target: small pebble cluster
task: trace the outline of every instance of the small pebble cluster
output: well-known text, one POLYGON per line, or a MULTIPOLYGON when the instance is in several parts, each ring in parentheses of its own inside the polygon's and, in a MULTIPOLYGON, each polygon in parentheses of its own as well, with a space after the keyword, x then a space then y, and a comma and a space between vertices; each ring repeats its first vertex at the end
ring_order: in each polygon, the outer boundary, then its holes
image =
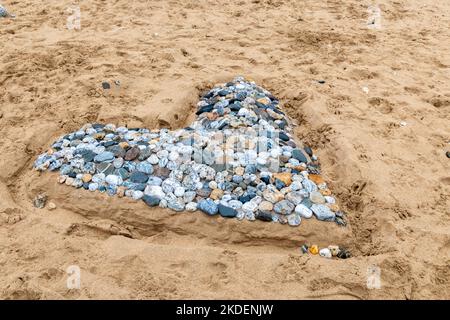
POLYGON ((321 248, 320 250, 318 245, 312 245, 310 246, 306 244, 304 244, 301 248, 302 253, 305 254, 310 254, 315 255, 319 254, 322 257, 332 259, 330 258, 336 257, 342 259, 346 259, 351 257, 351 254, 347 249, 343 248, 338 247, 340 246, 335 245, 331 245, 325 248, 321 248))
POLYGON ((321 175, 317 158, 309 147, 295 143, 292 136, 292 127, 287 117, 279 108, 279 101, 268 91, 241 77, 237 77, 231 82, 217 85, 201 97, 197 105, 196 119, 189 127, 172 131, 165 129, 152 130, 140 128, 117 127, 112 124, 87 124, 77 131, 63 136, 54 143, 49 150, 38 157, 33 166, 40 171, 60 171, 59 182, 71 186, 137 200, 141 199, 150 207, 158 206, 178 211, 201 211, 207 214, 240 219, 270 221, 296 226, 304 219, 315 217, 319 220, 336 222, 340 225, 345 225, 344 217, 321 175))

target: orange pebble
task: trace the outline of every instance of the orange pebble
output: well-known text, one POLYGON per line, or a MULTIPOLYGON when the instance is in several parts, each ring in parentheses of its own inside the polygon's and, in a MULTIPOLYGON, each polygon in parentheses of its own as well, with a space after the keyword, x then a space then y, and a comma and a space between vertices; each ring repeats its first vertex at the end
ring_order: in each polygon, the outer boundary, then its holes
POLYGON ((319 249, 317 245, 312 245, 309 249, 309 251, 310 253, 315 255, 319 253, 319 249))
POLYGON ((331 191, 328 189, 321 189, 320 192, 323 196, 329 196, 331 195, 331 191))
POLYGON ((329 205, 328 205, 331 211, 336 212, 340 210, 340 207, 336 204, 331 204, 329 205))
POLYGON ((292 178, 291 180, 292 174, 288 172, 284 172, 282 173, 277 173, 273 174, 273 178, 281 181, 287 186, 289 186, 292 182, 292 178))
POLYGON ((325 182, 321 175, 313 174, 309 174, 308 178, 312 181, 318 185, 323 183, 325 182))

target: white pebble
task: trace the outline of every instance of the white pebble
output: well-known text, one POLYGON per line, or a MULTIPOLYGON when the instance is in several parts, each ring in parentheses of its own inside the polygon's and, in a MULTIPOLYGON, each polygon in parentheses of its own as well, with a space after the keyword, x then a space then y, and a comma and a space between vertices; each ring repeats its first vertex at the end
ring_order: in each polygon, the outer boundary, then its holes
POLYGON ((302 218, 306 218, 307 219, 311 218, 313 214, 312 210, 311 210, 304 205, 302 204, 298 204, 295 209, 295 213, 299 214, 302 218))
POLYGON ((331 249, 325 248, 324 248, 319 251, 319 255, 326 258, 332 258, 332 254, 330 250, 331 249))

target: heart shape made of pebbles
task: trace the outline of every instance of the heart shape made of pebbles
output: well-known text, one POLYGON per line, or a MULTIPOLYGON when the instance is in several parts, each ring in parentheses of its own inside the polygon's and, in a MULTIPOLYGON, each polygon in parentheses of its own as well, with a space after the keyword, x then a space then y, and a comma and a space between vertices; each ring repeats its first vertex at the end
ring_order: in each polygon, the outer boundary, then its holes
POLYGON ((178 211, 202 211, 209 215, 219 214, 224 217, 278 222, 295 226, 300 225, 302 218, 309 219, 314 215, 317 219, 345 224, 342 213, 321 175, 318 160, 309 147, 298 146, 292 136, 292 128, 289 120, 279 107, 279 101, 268 91, 241 77, 236 77, 233 81, 217 85, 201 97, 197 105, 196 120, 188 127, 176 130, 116 127, 112 124, 87 124, 77 131, 60 137, 47 152, 39 155, 33 166, 40 171, 59 171, 59 183, 92 191, 106 192, 109 196, 127 197, 137 200, 142 199, 149 207, 158 206, 178 211))

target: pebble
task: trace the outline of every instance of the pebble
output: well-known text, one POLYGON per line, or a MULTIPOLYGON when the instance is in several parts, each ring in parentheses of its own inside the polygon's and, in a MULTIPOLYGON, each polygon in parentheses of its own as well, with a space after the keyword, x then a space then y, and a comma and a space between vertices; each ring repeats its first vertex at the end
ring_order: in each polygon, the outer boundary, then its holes
POLYGON ((145 203, 149 206, 151 207, 158 206, 161 200, 162 199, 156 196, 144 194, 142 198, 145 203))
POLYGON ((295 191, 286 194, 285 199, 291 202, 295 205, 301 204, 300 203, 303 201, 305 194, 306 193, 295 191))
POLYGON ((329 207, 325 205, 319 204, 313 204, 311 207, 311 209, 314 214, 318 220, 325 221, 334 221, 335 219, 335 213, 331 211, 329 207))
POLYGON ((330 251, 332 255, 332 256, 336 256, 338 255, 340 251, 339 246, 333 245, 329 245, 328 248, 330 251))
POLYGON ((293 158, 297 160, 302 163, 307 163, 308 161, 306 157, 301 150, 297 149, 293 149, 291 153, 293 158))
POLYGON ((284 195, 280 192, 277 190, 267 188, 263 193, 263 198, 272 203, 275 203, 280 201, 284 199, 284 195))
POLYGON ((311 245, 313 246, 309 247, 309 252, 312 254, 317 255, 319 252, 319 247, 316 245, 311 245))
POLYGON ((167 201, 168 207, 169 208, 175 211, 179 212, 184 210, 185 206, 183 200, 178 198, 174 198, 167 201))
POLYGON ((291 185, 292 181, 292 174, 288 172, 285 172, 281 173, 277 173, 272 175, 273 179, 277 179, 281 181, 285 186, 287 186, 291 185))
POLYGON ((137 171, 135 172, 134 172, 129 176, 129 180, 134 183, 146 183, 149 179, 149 178, 146 174, 142 172, 137 171))
POLYGON ((343 248, 341 248, 337 255, 337 257, 342 259, 346 259, 351 257, 351 255, 349 251, 343 248))
POLYGON ((183 197, 183 196, 185 192, 185 188, 180 186, 174 188, 174 192, 175 196, 179 197, 183 197))
POLYGON ((216 203, 211 199, 202 199, 198 204, 198 209, 205 213, 206 213, 209 215, 214 215, 218 213, 218 207, 216 203))
POLYGON ((332 254, 329 248, 322 248, 321 250, 320 248, 319 255, 326 258, 332 258, 332 254))
POLYGON ((196 119, 186 128, 173 131, 166 129, 129 128, 112 124, 86 124, 79 130, 61 137, 45 152, 37 157, 33 166, 40 171, 59 171, 58 183, 93 191, 104 192, 111 196, 128 197, 137 200, 142 199, 148 206, 191 211, 200 210, 210 215, 218 214, 229 218, 269 221, 296 226, 300 225, 302 217, 308 219, 315 215, 319 220, 334 221, 342 225, 346 222, 340 217, 334 217, 340 210, 320 173, 317 158, 309 147, 295 141, 290 121, 280 109, 278 100, 266 90, 238 76, 232 81, 216 86, 202 96, 198 104, 196 119))
POLYGON ((146 174, 149 175, 153 173, 153 167, 150 163, 143 161, 144 162, 139 162, 136 166, 136 171, 138 171, 146 174))
POLYGON ((47 207, 48 207, 49 210, 53 210, 57 208, 55 207, 57 207, 55 203, 51 202, 49 202, 47 207))
POLYGON ((45 207, 47 200, 47 196, 44 194, 37 194, 33 201, 33 205, 37 208, 41 209, 45 207))
POLYGON ((259 210, 256 216, 256 220, 257 219, 268 222, 272 222, 273 220, 273 216, 271 212, 269 211, 264 211, 260 210, 260 212, 259 210))
POLYGON ((140 150, 137 146, 135 146, 131 148, 126 152, 124 159, 128 161, 134 160, 135 159, 139 156, 140 150))
POLYGON ((279 214, 287 215, 291 213, 294 209, 295 208, 294 204, 287 200, 283 200, 278 202, 274 205, 274 211, 279 214))
POLYGON ((192 212, 197 210, 197 203, 195 202, 188 202, 185 207, 186 210, 192 212))
POLYGON ((326 201, 324 197, 321 193, 317 191, 314 191, 310 193, 310 198, 311 202, 318 204, 324 204, 326 201))
POLYGON ((147 185, 147 187, 145 189, 144 194, 147 195, 158 197, 159 199, 163 199, 165 197, 165 193, 163 191, 161 186, 155 186, 147 185))
POLYGON ((309 251, 309 246, 307 244, 303 244, 301 247, 301 250, 303 254, 307 254, 309 251))
POLYGON ((111 185, 119 186, 123 182, 121 177, 116 175, 109 175, 105 177, 105 182, 111 185))
POLYGON ((258 209, 258 210, 263 211, 269 211, 269 212, 273 210, 273 206, 274 207, 272 203, 268 201, 263 201, 259 204, 258 209))
POLYGON ((219 214, 224 217, 232 218, 237 216, 237 210, 233 208, 226 206, 222 204, 219 204, 218 207, 219 214))
POLYGON ((94 157, 94 161, 97 162, 110 162, 114 160, 114 154, 111 152, 105 151, 107 152, 103 152, 94 157))
POLYGON ((295 207, 295 213, 297 213, 300 217, 308 219, 312 217, 313 215, 313 214, 312 210, 311 210, 304 205, 302 204, 300 204, 295 207))
POLYGON ((289 226, 296 226, 300 225, 301 221, 301 219, 300 215, 296 214, 291 214, 287 216, 289 226))
POLYGON ((144 195, 142 191, 138 190, 133 190, 131 194, 131 196, 134 200, 138 200, 142 198, 143 198, 144 195))

